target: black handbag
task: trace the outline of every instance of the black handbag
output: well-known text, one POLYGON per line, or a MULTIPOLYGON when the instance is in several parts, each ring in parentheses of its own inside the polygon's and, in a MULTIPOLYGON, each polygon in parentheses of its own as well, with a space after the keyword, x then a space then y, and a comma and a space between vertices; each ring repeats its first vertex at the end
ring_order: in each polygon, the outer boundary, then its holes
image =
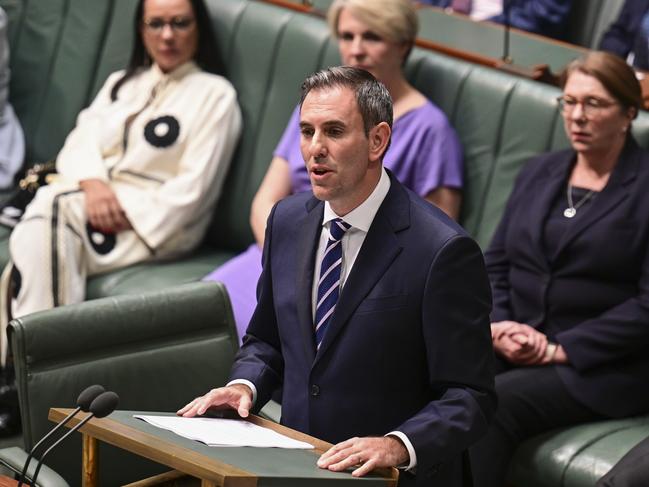
POLYGON ((0 224, 12 228, 19 222, 22 217, 27 206, 34 197, 38 188, 47 184, 51 181, 56 172, 56 165, 55 161, 48 161, 48 162, 36 164, 28 169, 23 178, 19 180, 18 185, 14 193, 10 198, 2 207, 0 211, 0 224))

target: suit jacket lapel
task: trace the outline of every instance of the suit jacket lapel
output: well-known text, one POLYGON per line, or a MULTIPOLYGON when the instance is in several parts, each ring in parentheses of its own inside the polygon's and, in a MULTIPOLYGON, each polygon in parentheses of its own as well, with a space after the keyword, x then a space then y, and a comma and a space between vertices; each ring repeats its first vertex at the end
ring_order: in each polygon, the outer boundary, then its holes
POLYGON ((628 197, 629 192, 624 187, 635 179, 637 173, 638 155, 638 147, 634 140, 629 138, 605 188, 593 200, 590 204, 590 208, 576 221, 568 229, 561 240, 556 253, 555 258, 578 236, 611 211, 628 197))
POLYGON ((312 363, 316 354, 312 309, 312 287, 314 275, 315 256, 321 231, 324 206, 322 202, 313 197, 306 205, 307 216, 302 223, 298 238, 296 284, 297 310, 299 325, 303 338, 304 347, 308 363, 312 363))
POLYGON ((408 227, 410 223, 410 204, 407 194, 402 186, 391 175, 391 187, 376 215, 372 223, 351 271, 347 279, 328 328, 316 356, 314 365, 329 348, 351 317, 357 307, 381 278, 388 267, 400 252, 401 247, 395 235, 396 232, 408 227))

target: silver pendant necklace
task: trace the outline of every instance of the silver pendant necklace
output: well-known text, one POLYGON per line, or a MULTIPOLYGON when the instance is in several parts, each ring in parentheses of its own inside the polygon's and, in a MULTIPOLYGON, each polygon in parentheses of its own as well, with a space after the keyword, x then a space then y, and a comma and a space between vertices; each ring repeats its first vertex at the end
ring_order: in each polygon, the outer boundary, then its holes
POLYGON ((576 214, 578 209, 584 204, 595 194, 595 190, 590 190, 575 204, 573 204, 572 191, 572 185, 568 183, 567 192, 568 207, 563 211, 563 215, 567 218, 573 218, 576 214))

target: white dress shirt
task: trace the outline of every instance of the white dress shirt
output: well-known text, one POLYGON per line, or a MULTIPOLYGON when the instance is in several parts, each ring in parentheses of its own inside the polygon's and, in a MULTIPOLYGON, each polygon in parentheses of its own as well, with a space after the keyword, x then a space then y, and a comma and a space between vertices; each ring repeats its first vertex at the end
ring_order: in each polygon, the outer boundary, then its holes
POLYGON ((344 235, 341 242, 342 248, 342 260, 340 284, 340 293, 342 293, 344 286, 373 220, 390 187, 390 181, 386 171, 383 168, 379 182, 368 198, 345 216, 341 217, 334 212, 327 200, 324 204, 324 212, 322 224, 323 228, 321 232, 315 261, 314 280, 312 284, 312 315, 315 320, 318 286, 318 282, 320 278, 321 263, 330 237, 330 227, 333 220, 340 218, 351 226, 344 235))

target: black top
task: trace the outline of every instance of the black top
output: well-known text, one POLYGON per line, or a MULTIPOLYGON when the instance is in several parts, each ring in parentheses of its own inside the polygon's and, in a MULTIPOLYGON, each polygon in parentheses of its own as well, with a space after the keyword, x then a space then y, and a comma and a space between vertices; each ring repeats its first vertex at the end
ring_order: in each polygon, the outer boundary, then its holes
POLYGON ((547 256, 556 256, 563 236, 569 228, 582 218, 585 213, 587 213, 591 205, 592 200, 597 196, 598 192, 594 192, 588 197, 590 190, 584 188, 572 186, 572 197, 573 207, 577 207, 575 217, 569 218, 564 215, 564 211, 569 207, 566 191, 560 191, 552 205, 545 222, 543 233, 543 243, 547 256))

